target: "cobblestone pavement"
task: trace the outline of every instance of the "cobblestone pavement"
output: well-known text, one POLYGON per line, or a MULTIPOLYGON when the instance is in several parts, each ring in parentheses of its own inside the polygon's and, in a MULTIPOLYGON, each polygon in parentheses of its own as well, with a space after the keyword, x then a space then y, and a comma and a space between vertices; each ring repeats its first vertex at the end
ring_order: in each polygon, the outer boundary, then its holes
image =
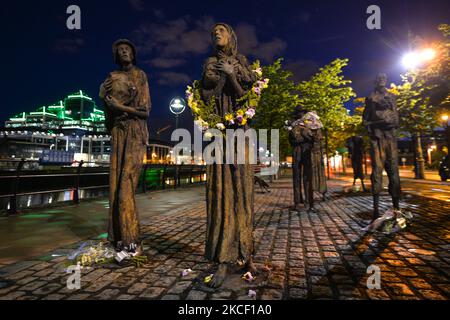
MULTIPOLYGON (((145 248, 150 262, 141 268, 106 265, 82 269, 81 290, 70 290, 66 288, 65 257, 48 255, 43 257, 19 262, 0 269, 0 299, 117 299, 121 300, 138 299, 163 299, 167 300, 190 299, 251 299, 247 295, 249 289, 255 290, 259 299, 450 299, 450 229, 449 222, 450 204, 443 201, 407 195, 401 205, 415 215, 414 223, 406 230, 396 235, 366 234, 362 230, 370 218, 371 194, 346 192, 348 181, 330 181, 330 199, 317 205, 318 213, 290 212, 288 207, 293 199, 290 180, 282 179, 272 185, 272 192, 268 194, 256 193, 255 210, 256 263, 261 268, 265 263, 269 264, 271 271, 261 271, 254 283, 248 284, 240 279, 242 272, 231 275, 220 289, 215 291, 206 289, 202 284, 204 277, 210 274, 213 266, 204 260, 205 208, 203 201, 148 215, 142 225, 145 248), (367 290, 367 267, 374 264, 381 268, 381 289, 367 290), (186 277, 180 276, 181 270, 190 268, 194 271, 186 277)), ((53 251, 54 255, 66 254, 78 246, 81 242, 53 251)), ((388 209, 390 199, 386 194, 381 200, 381 209, 388 209)))

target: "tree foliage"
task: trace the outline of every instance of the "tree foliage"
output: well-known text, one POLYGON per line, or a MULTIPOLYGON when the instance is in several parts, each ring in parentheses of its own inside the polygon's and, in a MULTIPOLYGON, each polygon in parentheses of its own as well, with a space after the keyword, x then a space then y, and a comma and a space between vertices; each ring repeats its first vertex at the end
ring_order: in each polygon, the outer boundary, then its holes
POLYGON ((253 124, 253 127, 257 129, 280 129, 280 155, 282 159, 286 156, 290 154, 290 147, 286 130, 282 130, 284 125, 284 121, 290 117, 290 113, 299 103, 298 90, 297 85, 291 78, 293 73, 283 68, 282 63, 283 59, 279 59, 270 65, 262 66, 263 78, 268 78, 270 83, 269 87, 262 92, 253 124))
POLYGON ((311 111, 315 111, 319 116, 328 134, 329 153, 332 153, 339 148, 343 147, 347 138, 351 135, 361 121, 361 117, 357 115, 352 117, 344 105, 348 101, 355 96, 354 91, 350 85, 351 81, 344 78, 343 69, 348 63, 348 59, 336 59, 321 69, 308 81, 303 81, 298 87, 300 91, 300 105, 311 111))

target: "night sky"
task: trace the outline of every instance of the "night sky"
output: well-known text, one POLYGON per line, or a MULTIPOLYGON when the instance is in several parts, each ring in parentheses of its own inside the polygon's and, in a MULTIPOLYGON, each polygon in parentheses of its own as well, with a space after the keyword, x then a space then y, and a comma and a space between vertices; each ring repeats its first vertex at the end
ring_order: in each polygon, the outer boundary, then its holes
MULTIPOLYGON (((1 124, 10 117, 22 111, 31 111, 42 105, 49 105, 80 89, 99 102, 98 88, 109 72, 116 68, 112 61, 111 43, 118 38, 128 38, 138 45, 138 66, 148 74, 153 105, 150 117, 151 134, 165 125, 174 123, 174 118, 167 108, 172 96, 184 96, 185 86, 200 76, 202 63, 210 52, 210 29, 214 22, 227 22, 233 26, 238 35, 240 52, 245 54, 252 60, 258 58, 265 64, 284 56, 286 67, 293 71, 297 80, 305 80, 321 67, 336 58, 350 58, 350 63, 345 72, 359 96, 366 96, 371 89, 375 73, 382 71, 388 74, 390 82, 398 82, 403 68, 400 62, 402 54, 408 50, 408 31, 430 41, 438 37, 437 25, 449 22, 450 2, 445 0, 413 1, 409 0, 373 1, 282 1, 153 1, 132 0, 110 1, 97 0, 93 1, 18 1, 2 4, 0 21, 2 33, 1 58, 3 74, 1 78, 2 95, 0 113, 1 124), (366 28, 366 8, 372 4, 380 5, 382 14, 382 30, 370 30, 366 28), (66 9, 71 3, 81 7, 81 30, 74 31, 66 29, 66 9)), ((180 126, 192 127, 190 113, 186 110, 181 119, 180 126)))

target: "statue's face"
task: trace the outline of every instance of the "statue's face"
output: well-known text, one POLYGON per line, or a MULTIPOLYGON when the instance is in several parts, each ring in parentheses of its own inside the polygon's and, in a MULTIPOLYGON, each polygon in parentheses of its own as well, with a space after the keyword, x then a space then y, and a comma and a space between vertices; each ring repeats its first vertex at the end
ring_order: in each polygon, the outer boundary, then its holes
POLYGON ((377 87, 386 87, 387 83, 387 76, 384 74, 379 74, 377 77, 375 82, 377 87))
POLYGON ((224 47, 228 45, 230 40, 230 35, 226 27, 222 25, 218 25, 214 28, 213 33, 214 44, 219 47, 224 47))
POLYGON ((132 63, 134 59, 133 55, 133 51, 131 47, 129 45, 125 44, 120 44, 117 48, 117 54, 122 65, 123 64, 128 64, 132 63))

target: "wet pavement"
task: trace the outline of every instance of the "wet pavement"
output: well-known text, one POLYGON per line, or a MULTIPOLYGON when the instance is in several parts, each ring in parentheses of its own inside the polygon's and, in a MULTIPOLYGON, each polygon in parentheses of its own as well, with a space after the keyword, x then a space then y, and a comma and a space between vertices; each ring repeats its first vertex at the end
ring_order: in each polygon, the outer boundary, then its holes
MULTIPOLYGON (((450 299, 450 203, 431 198, 406 195, 400 206, 414 214, 413 224, 401 233, 388 236, 380 233, 368 234, 362 229, 369 223, 372 201, 369 193, 352 192, 348 180, 333 180, 329 182, 330 196, 326 202, 317 203, 318 213, 289 211, 292 200, 291 180, 281 179, 272 184, 272 192, 264 195, 257 189, 255 203, 255 261, 260 270, 266 265, 269 269, 260 272, 255 283, 248 283, 241 279, 242 271, 231 275, 219 290, 206 289, 202 280, 214 271, 214 266, 203 258, 206 219, 203 187, 184 190, 185 194, 181 192, 143 195, 138 200, 142 218, 141 227, 149 263, 140 268, 111 265, 100 265, 82 270, 81 290, 69 290, 66 286, 67 274, 63 271, 68 260, 64 255, 78 247, 82 241, 65 245, 52 236, 59 248, 38 257, 28 258, 0 269, 0 299, 177 299, 249 299, 248 290, 254 290, 258 299, 450 299), (367 267, 377 265, 381 271, 381 289, 367 289, 367 267), (151 210, 159 195, 163 211, 151 210), (192 269, 192 273, 184 277, 179 274, 186 268, 192 269)), ((83 222, 92 226, 92 236, 97 236, 103 232, 101 214, 91 206, 90 222, 83 222), (99 215, 95 223, 92 216, 99 215)), ((386 211, 390 205, 390 198, 384 194, 381 198, 381 208, 386 211)), ((82 239, 82 234, 73 232, 72 239, 82 239)), ((71 229, 67 226, 60 229, 61 233, 71 229)))
MULTIPOLYGON (((439 175, 434 171, 426 171, 425 175, 427 179, 414 179, 414 173, 409 169, 400 169, 401 183, 402 192, 412 195, 450 202, 450 181, 444 182, 441 181, 439 175)), ((346 175, 337 175, 336 178, 347 181, 349 183, 353 181, 352 172, 350 168, 346 175)), ((388 178, 384 172, 383 181, 384 189, 387 190, 388 178)), ((367 175, 365 182, 370 186, 370 175, 367 175)))
MULTIPOLYGON (((82 202, 78 205, 63 206, 28 210, 16 216, 0 217, 0 265, 8 264, 45 253, 57 248, 85 239, 94 238, 106 238, 106 231, 108 210, 109 204, 105 198, 82 202)), ((175 209, 187 204, 204 200, 204 186, 184 187, 174 190, 159 191, 137 195, 137 202, 142 223, 151 224, 150 218, 153 212, 162 212, 175 209)))

